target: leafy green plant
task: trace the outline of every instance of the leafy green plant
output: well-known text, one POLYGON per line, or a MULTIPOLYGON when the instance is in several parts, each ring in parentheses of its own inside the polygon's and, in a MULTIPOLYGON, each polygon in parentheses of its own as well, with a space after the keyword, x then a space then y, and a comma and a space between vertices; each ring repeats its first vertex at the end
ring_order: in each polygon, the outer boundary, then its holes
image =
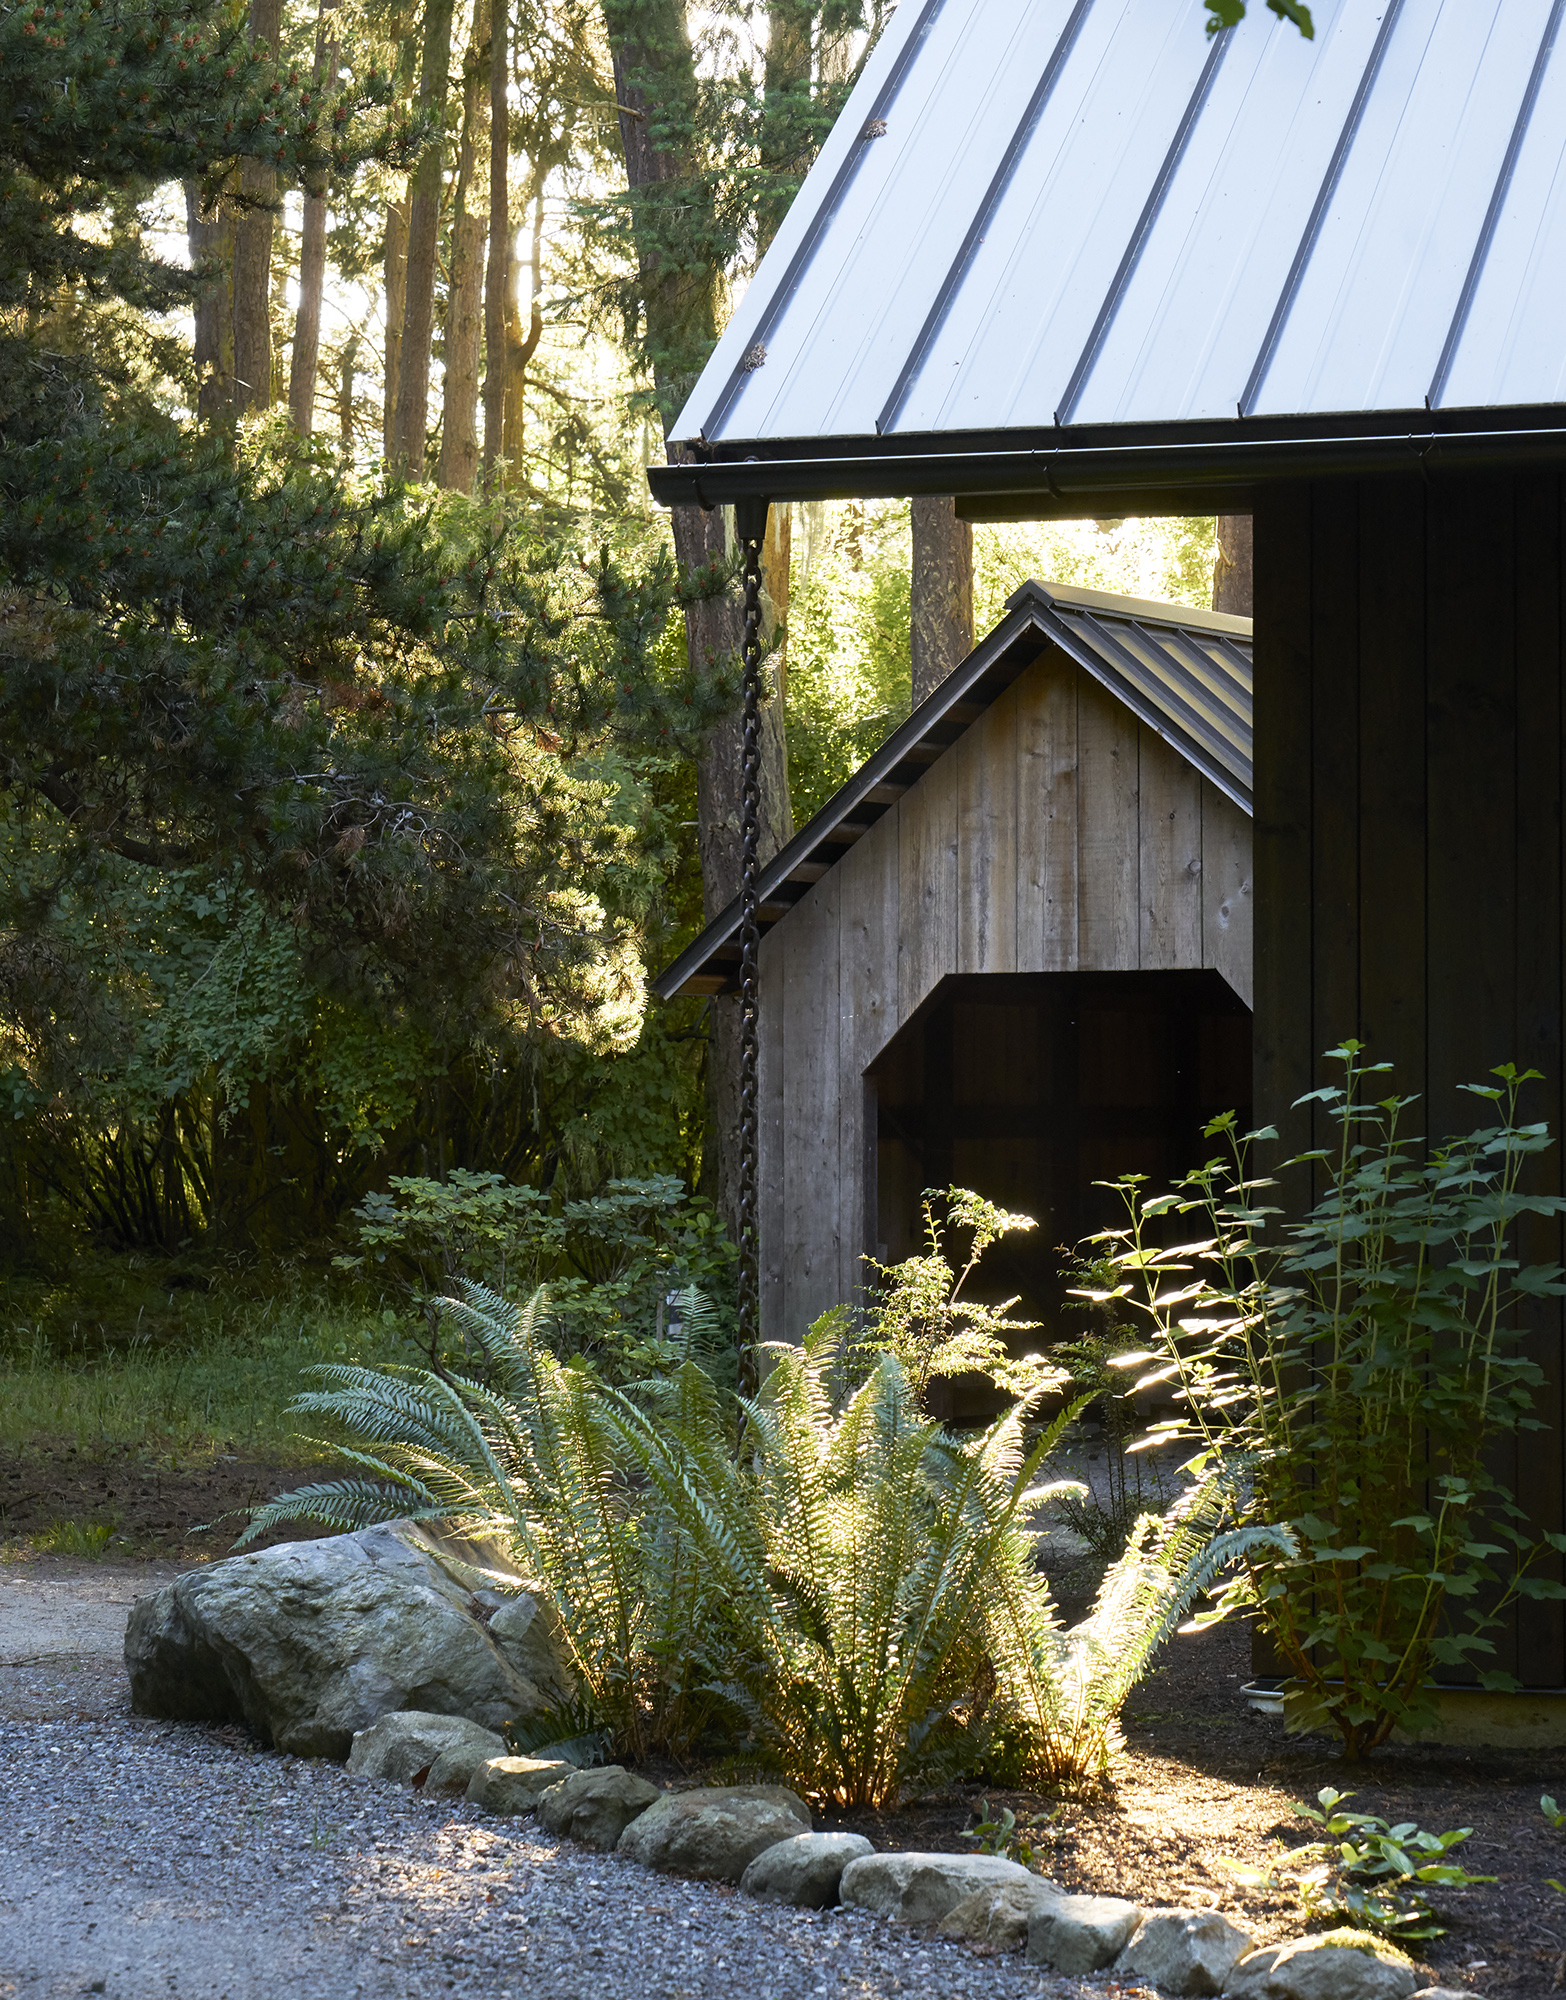
POLYGON ((1342 1914, 1361 1927, 1410 1941, 1445 1934, 1422 1891, 1428 1887, 1467 1887, 1493 1883, 1497 1877, 1471 1875, 1446 1857, 1472 1834, 1472 1827, 1437 1834, 1425 1831, 1412 1821, 1391 1825, 1380 1817, 1341 1811, 1353 1795, 1326 1787, 1319 1792, 1317 1808, 1296 1801, 1294 1811, 1319 1825, 1330 1840, 1312 1843, 1299 1854, 1319 1857, 1316 1865, 1295 1876, 1307 1915, 1342 1914))
MULTIPOLYGON (((632 1407, 585 1368, 561 1362, 542 1342, 549 1315, 542 1292, 518 1305, 473 1284, 445 1305, 485 1352, 489 1380, 442 1376, 418 1368, 329 1366, 314 1370, 322 1385, 297 1397, 296 1412, 327 1417, 355 1440, 338 1448, 361 1474, 307 1486, 255 1510, 240 1546, 279 1521, 306 1517, 343 1529, 397 1516, 453 1521, 473 1538, 496 1538, 551 1598, 580 1684, 568 1693, 584 1698, 620 1753, 636 1758, 688 1748, 715 1711, 708 1683, 706 1637, 716 1622, 715 1588, 665 1510, 647 1505, 631 1479, 624 1443, 632 1407)), ((694 1364, 682 1366, 666 1412, 693 1459, 728 1450, 719 1393, 694 1364)), ((701 1301, 689 1294, 683 1302, 687 1319, 700 1319, 701 1301)))
MULTIPOLYGON (((1035 1330, 1038 1323, 1011 1318, 1017 1297, 996 1306, 960 1296, 988 1250, 1006 1234, 1036 1227, 1031 1217, 1007 1212, 967 1189, 926 1190, 920 1200, 926 1252, 890 1266, 866 1259, 885 1284, 871 1304, 861 1348, 895 1355, 922 1403, 932 1380, 973 1372, 983 1374, 1013 1393, 1026 1394, 1047 1378, 1041 1357, 1013 1358, 1009 1338, 1035 1330), (971 1232, 966 1259, 959 1267, 948 1252, 952 1232, 971 1232)), ((1065 1378, 1056 1370, 1048 1378, 1056 1385, 1065 1378)))
MULTIPOLYGON (((520 1304, 473 1284, 445 1306, 487 1357, 484 1380, 408 1368, 326 1367, 295 1406, 345 1429, 358 1475, 305 1488, 256 1511, 246 1536, 301 1515, 346 1528, 397 1514, 450 1520, 471 1537, 495 1536, 556 1607, 584 1700, 620 1755, 639 1757, 726 1738, 819 1798, 868 1805, 892 1801, 909 1781, 1005 1762, 1054 1780, 1097 1776, 1109 1767, 1123 1698, 1191 1599, 1272 1528, 1223 1532, 1232 1501, 1221 1474, 1187 1495, 1165 1520, 1141 1521, 1083 1623, 1064 1630, 1018 1518, 1058 1489, 1033 1483, 1071 1415, 1068 1407, 1034 1436, 1036 1402, 1056 1378, 1040 1369, 1026 1394, 983 1432, 955 1437, 923 1413, 904 1361, 881 1351, 868 1369, 844 1367, 846 1314, 826 1314, 801 1347, 775 1346, 760 1394, 745 1400, 739 1448, 731 1403, 694 1361, 624 1391, 544 1346, 552 1318, 542 1293, 520 1304)), ((693 1328, 706 1307, 692 1292, 680 1304, 693 1328)))
POLYGON ((1052 1346, 1049 1358, 1069 1371, 1072 1392, 1086 1398, 1102 1422, 1105 1451, 1105 1491, 1102 1498, 1090 1490, 1080 1495, 1063 1494, 1058 1506, 1062 1518, 1099 1560, 1111 1560, 1122 1552, 1137 1520, 1146 1513, 1163 1513, 1173 1497, 1172 1482, 1156 1463, 1130 1449, 1142 1425, 1127 1360, 1134 1364, 1144 1346, 1139 1328, 1110 1310, 1114 1273, 1107 1262, 1081 1258, 1062 1248, 1062 1269, 1076 1282, 1076 1309, 1091 1314, 1090 1326, 1074 1340, 1052 1346))
MULTIPOLYGON (((505 1295, 526 1295, 547 1282, 551 1341, 623 1382, 671 1367, 690 1352, 691 1326, 670 1315, 670 1298, 695 1283, 721 1295, 735 1254, 710 1201, 687 1197, 682 1182, 670 1175, 611 1180, 595 1196, 557 1201, 538 1188, 511 1183, 495 1173, 454 1170, 444 1179, 393 1176, 386 1192, 370 1193, 354 1212, 359 1251, 336 1258, 337 1268, 353 1273, 384 1272, 403 1290, 425 1322, 432 1365, 442 1373, 441 1331, 452 1324, 443 1296, 465 1277, 505 1295)), ((459 1356, 456 1366, 483 1366, 483 1349, 459 1356)), ((725 1350, 729 1343, 715 1334, 712 1347, 725 1350)))
POLYGON ((1521 1264, 1512 1239, 1522 1217, 1558 1215, 1563 1200, 1528 1191, 1528 1166, 1551 1142, 1545 1126, 1518 1122, 1518 1097, 1535 1073, 1502 1066, 1493 1085, 1467 1087, 1496 1108, 1500 1121, 1434 1147, 1404 1133, 1405 1097, 1362 1103, 1364 1081, 1380 1072, 1352 1041, 1329 1053, 1344 1066, 1344 1082, 1309 1093, 1338 1131, 1338 1143, 1295 1164, 1323 1178, 1327 1190, 1305 1221, 1267 1235, 1276 1210, 1262 1204, 1270 1181, 1249 1175, 1249 1145, 1274 1133, 1237 1137, 1231 1116, 1207 1127, 1234 1155, 1189 1175, 1173 1193, 1149 1198, 1134 1179, 1123 1182, 1131 1224, 1100 1239, 1116 1282, 1091 1294, 1131 1304, 1149 1331, 1138 1387, 1167 1384, 1179 1411, 1146 1438, 1196 1444, 1195 1474, 1221 1466, 1249 1485, 1248 1519, 1287 1525, 1289 1542, 1256 1546, 1210 1615, 1243 1609, 1263 1617, 1302 1695, 1297 1726, 1334 1728, 1351 1759, 1369 1752, 1400 1725, 1419 1726, 1434 1714, 1429 1684, 1441 1670, 1474 1669, 1484 1688, 1515 1688, 1512 1677, 1485 1663, 1496 1627, 1518 1597, 1562 1598, 1566 1586, 1529 1570, 1545 1551, 1566 1551, 1566 1536, 1531 1533, 1522 1510, 1489 1468, 1498 1439, 1541 1426, 1530 1405, 1542 1372, 1521 1348, 1530 1304, 1563 1293, 1559 1266, 1521 1264), (1201 1233, 1175 1246, 1155 1240, 1155 1221, 1190 1216, 1201 1233))
MULTIPOLYGON (((1026 1867, 1032 1867, 1037 1851, 1029 1837, 1039 1829, 1031 1822, 1020 1828, 1015 1813, 1004 1806, 993 1816, 988 1797, 980 1797, 976 1809, 979 1816, 975 1826, 963 1830, 962 1838, 974 1843, 977 1853, 1011 1859, 1026 1867)), ((1060 1808, 1058 1804, 1043 1818, 1045 1827, 1058 1817, 1060 1808)))

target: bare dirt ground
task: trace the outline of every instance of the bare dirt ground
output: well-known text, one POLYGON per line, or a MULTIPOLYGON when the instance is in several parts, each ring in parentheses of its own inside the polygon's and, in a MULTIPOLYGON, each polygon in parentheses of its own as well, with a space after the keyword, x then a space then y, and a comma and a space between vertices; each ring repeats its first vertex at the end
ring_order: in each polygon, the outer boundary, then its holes
MULTIPOLYGON (((1224 1861, 1266 1866, 1306 1839, 1310 1827, 1291 1808, 1326 1786, 1355 1794, 1355 1809, 1441 1831, 1464 1825, 1475 1829, 1459 1854, 1469 1873, 1497 1875, 1494 1887, 1431 1892, 1449 1934, 1410 1948, 1446 1986, 1502 2000, 1543 2000, 1566 1987, 1566 1897, 1547 1887, 1547 1877, 1566 1877, 1566 1841, 1548 1828, 1539 1810, 1540 1793, 1566 1790, 1566 1755, 1389 1747, 1352 1772, 1325 1739, 1286 1736, 1281 1720, 1252 1711, 1239 1691, 1250 1678, 1249 1637, 1242 1629, 1220 1629, 1172 1641, 1159 1668, 1135 1690, 1125 1718, 1127 1745, 1112 1785, 1065 1800, 991 1789, 988 1802, 1042 1827, 1035 1865, 1069 1889, 1218 1908, 1265 1944, 1306 1929, 1293 1896, 1237 1887, 1224 1861)), ((940 1798, 913 1802, 897 1816, 850 1815, 841 1822, 884 1845, 958 1851, 982 1788, 966 1787, 940 1798)))
MULTIPOLYGON (((324 1475, 321 1465, 274 1465, 228 1456, 203 1464, 174 1468, 149 1464, 142 1453, 110 1445, 89 1453, 63 1441, 46 1441, 21 1452, 0 1450, 0 1542, 24 1542, 65 1522, 109 1531, 111 1555, 192 1562, 228 1554, 243 1525, 242 1510, 324 1475)), ((317 1535, 317 1528, 305 1523, 258 1538, 255 1547, 317 1535)))

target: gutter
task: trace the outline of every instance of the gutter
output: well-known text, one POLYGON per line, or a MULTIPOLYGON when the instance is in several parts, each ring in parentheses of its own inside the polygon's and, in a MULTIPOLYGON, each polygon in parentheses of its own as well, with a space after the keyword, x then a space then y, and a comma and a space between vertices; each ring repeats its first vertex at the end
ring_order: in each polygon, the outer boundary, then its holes
POLYGON ((751 457, 648 466, 652 495, 661 505, 693 504, 709 509, 751 497, 772 500, 895 497, 934 492, 1004 501, 1030 495, 1044 502, 1118 495, 1220 487, 1234 489, 1291 480, 1566 462, 1566 426, 1521 424, 1504 429, 1437 429, 1422 430, 1149 440, 1146 433, 1096 444, 1047 444, 998 449, 953 436, 947 448, 897 450, 888 439, 866 440, 864 451, 854 451, 850 439, 832 439, 833 452, 812 453, 806 440, 787 440, 778 448, 796 455, 767 457, 764 443, 751 457))

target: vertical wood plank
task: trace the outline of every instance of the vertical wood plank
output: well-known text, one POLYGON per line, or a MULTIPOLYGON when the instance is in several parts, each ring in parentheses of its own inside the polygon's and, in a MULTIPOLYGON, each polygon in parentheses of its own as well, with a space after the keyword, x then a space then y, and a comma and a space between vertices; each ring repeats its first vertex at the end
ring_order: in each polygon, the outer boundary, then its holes
POLYGON ((956 963, 957 946, 958 759, 948 751, 898 803, 900 838, 898 900, 898 999, 900 1019, 906 1019, 956 963))
POLYGON ((1143 969, 1197 969, 1202 963, 1202 777, 1147 725, 1138 724, 1139 963, 1143 969))
POLYGON ((1460 1092, 1462 1082, 1480 1081, 1492 1065, 1511 1059, 1517 1041, 1516 992, 1517 908, 1511 893, 1518 867, 1515 785, 1518 752, 1514 529, 1511 480, 1504 475, 1470 474, 1457 481, 1430 482, 1428 506, 1427 836, 1429 849, 1427 1129, 1435 1137, 1475 1125, 1474 1101, 1460 1092))
POLYGON ((971 973, 1014 972, 1017 968, 1017 701, 1014 684, 972 725, 948 755, 958 762, 958 955, 952 969, 971 973))
POLYGON ((1426 929, 1425 654, 1426 650, 1425 487, 1421 480, 1368 482, 1361 493, 1359 594, 1360 650, 1359 896, 1359 1029, 1373 1059, 1394 1062, 1396 1086, 1404 1092, 1423 1095, 1426 1089, 1426 929))
POLYGON ((838 1198, 840 1081, 838 1039, 840 951, 838 888, 835 872, 814 886, 780 927, 785 936, 783 1114, 787 1122, 784 1213, 782 1338, 800 1340, 814 1319, 837 1302, 841 1227, 838 1198))
POLYGON ((1254 1019, 1254 1104, 1257 1121, 1279 1128, 1278 1158, 1300 1150, 1309 1142, 1309 1123, 1291 1105, 1310 1085, 1315 1043, 1311 1010, 1312 956, 1308 917, 1311 899, 1311 543, 1312 485, 1293 482, 1259 492, 1253 518, 1255 575, 1254 678, 1255 807, 1253 825, 1255 886, 1254 1019))
POLYGON ((1018 972, 1074 971, 1078 964, 1078 861, 1077 668, 1050 651, 1016 682, 1017 834, 1017 892, 1016 947, 1018 972))
POLYGON ((1203 965, 1217 970, 1248 1007, 1254 1003, 1253 953, 1254 949, 1253 834, 1251 818, 1207 781, 1203 779, 1201 828, 1203 965))
POLYGON ((867 1099, 864 1072, 887 1045, 899 1024, 897 967, 899 854, 899 807, 894 807, 857 841, 835 870, 840 879, 840 966, 838 1044, 841 1090, 838 1167, 840 1220, 838 1292, 844 1302, 855 1302, 863 1282, 862 1257, 873 1247, 875 1133, 865 1129, 867 1099))
MULTIPOLYGON (((1525 1110, 1529 1118, 1547 1118, 1558 1143, 1531 1162, 1530 1193, 1559 1194, 1566 1132, 1566 1080, 1563 1076, 1563 989, 1566 985, 1562 798, 1566 795, 1566 746, 1563 742, 1562 684, 1566 525, 1558 473, 1520 476, 1515 499, 1517 562, 1517 767, 1514 791, 1517 815, 1517 1037, 1514 1060, 1544 1073, 1525 1110)), ((1529 1309, 1527 1351, 1546 1378, 1534 1394, 1534 1410, 1548 1428, 1517 1441, 1510 1482, 1532 1522, 1559 1531, 1566 1516, 1566 1404, 1561 1301, 1540 1301, 1529 1309)), ((1562 1684, 1566 1626, 1562 1605, 1525 1603, 1519 1617, 1517 1676, 1534 1685, 1562 1684)), ((1521 1222, 1518 1248, 1524 1262, 1562 1262, 1563 1232, 1558 1218, 1528 1217, 1521 1222)), ((1541 1573, 1566 1581, 1562 1558, 1551 1556, 1541 1573)))
POLYGON ((1139 963, 1139 724, 1118 701, 1084 673, 1078 677, 1079 868, 1078 887, 1078 961, 1080 968, 1095 970, 1135 970, 1139 963))
MULTIPOLYGON (((1336 1068, 1323 1069, 1322 1052, 1359 1032, 1359 686, 1359 607, 1361 486, 1343 479, 1318 485, 1312 514, 1311 700, 1312 820, 1310 931, 1312 942, 1312 1085, 1339 1080, 1336 1068)), ((1336 1131, 1320 1107, 1313 1113, 1314 1143, 1330 1146, 1336 1131)))
MULTIPOLYGON (((787 1153, 791 1138, 784 1121, 786 928, 775 926, 761 937, 758 956, 758 1132, 759 1322, 763 1340, 784 1339, 784 1264, 785 1224, 784 1191, 787 1153)), ((737 1005, 735 1000, 715 1000, 712 1006, 737 1005)))

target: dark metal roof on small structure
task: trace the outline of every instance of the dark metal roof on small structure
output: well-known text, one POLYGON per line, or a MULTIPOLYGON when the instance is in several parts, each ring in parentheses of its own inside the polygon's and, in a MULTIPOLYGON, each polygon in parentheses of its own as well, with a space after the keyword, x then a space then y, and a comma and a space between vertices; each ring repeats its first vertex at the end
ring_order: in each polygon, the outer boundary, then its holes
MULTIPOLYGON (((1252 738, 1251 620, 1085 589, 1029 581, 1010 597, 1006 617, 761 872, 758 888, 762 931, 778 921, 1036 659, 1053 646, 1090 673, 1245 812, 1251 812, 1252 738)), ((721 993, 737 987, 741 906, 737 898, 652 985, 660 996, 721 993)))
POLYGON ((1315 0, 1313 41, 1253 0, 1242 23, 1209 38, 1205 0, 903 0, 672 432, 702 465, 651 469, 659 499, 925 491, 1032 492, 1057 502, 1113 484, 1187 493, 1205 483, 1482 458, 1566 453, 1566 0, 1315 0))

